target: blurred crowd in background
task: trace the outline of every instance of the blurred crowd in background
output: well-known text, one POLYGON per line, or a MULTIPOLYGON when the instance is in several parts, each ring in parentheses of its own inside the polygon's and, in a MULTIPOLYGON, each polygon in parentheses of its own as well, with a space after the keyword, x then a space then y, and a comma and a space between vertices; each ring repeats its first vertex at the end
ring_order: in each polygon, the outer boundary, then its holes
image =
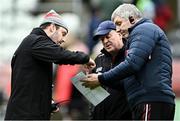
MULTIPOLYGON (((14 52, 24 37, 29 34, 32 28, 39 26, 40 23, 45 12, 53 9, 62 15, 62 20, 63 18, 70 30, 66 39, 66 43, 63 44, 64 47, 71 50, 79 50, 87 53, 94 57, 98 54, 102 48, 102 44, 97 41, 93 41, 92 38, 94 32, 99 23, 104 20, 110 19, 112 11, 118 6, 123 3, 133 3, 143 12, 144 16, 151 19, 167 33, 169 39, 172 46, 172 50, 174 58, 173 69, 174 69, 173 78, 173 88, 175 91, 177 97, 176 104, 176 112, 175 119, 180 119, 177 114, 180 114, 180 78, 179 74, 180 70, 180 59, 179 61, 180 53, 180 2, 177 0, 108 0, 27 0, 29 1, 21 0, 1 0, 0 9, 0 78, 0 119, 3 119, 7 101, 10 94, 11 64, 10 64, 12 56, 14 52)), ((55 65, 54 74, 54 78, 53 97, 55 101, 60 102, 60 112, 53 115, 51 119, 77 119, 88 119, 88 103, 86 99, 77 91, 71 83, 71 78, 78 73, 81 69, 81 65, 55 65)))

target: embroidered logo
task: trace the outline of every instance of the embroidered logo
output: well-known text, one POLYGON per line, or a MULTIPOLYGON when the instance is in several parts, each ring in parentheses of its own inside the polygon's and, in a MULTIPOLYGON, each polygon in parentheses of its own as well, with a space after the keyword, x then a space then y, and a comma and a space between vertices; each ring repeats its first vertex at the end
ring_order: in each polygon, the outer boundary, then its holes
POLYGON ((102 67, 98 67, 96 70, 96 74, 97 73, 102 71, 102 67))

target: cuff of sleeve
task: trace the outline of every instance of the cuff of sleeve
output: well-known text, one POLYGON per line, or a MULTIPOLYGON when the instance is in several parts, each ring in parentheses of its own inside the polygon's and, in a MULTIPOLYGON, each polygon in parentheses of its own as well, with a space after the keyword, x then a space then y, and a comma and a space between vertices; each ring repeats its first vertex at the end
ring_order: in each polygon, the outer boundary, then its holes
POLYGON ((88 57, 87 55, 85 59, 86 61, 86 63, 88 63, 90 59, 89 55, 88 57))
POLYGON ((100 83, 100 84, 104 85, 105 83, 104 84, 105 80, 103 74, 99 74, 101 75, 98 75, 98 79, 100 83))

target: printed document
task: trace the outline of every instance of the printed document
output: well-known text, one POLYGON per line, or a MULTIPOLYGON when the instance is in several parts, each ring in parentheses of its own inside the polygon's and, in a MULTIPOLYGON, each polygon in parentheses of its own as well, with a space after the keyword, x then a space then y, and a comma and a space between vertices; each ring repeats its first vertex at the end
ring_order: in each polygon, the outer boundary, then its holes
POLYGON ((95 106, 99 104, 101 102, 107 97, 110 95, 105 89, 100 86, 97 87, 93 89, 87 88, 84 86, 82 86, 82 83, 84 83, 79 80, 83 80, 81 79, 85 78, 85 74, 82 72, 78 73, 77 75, 72 78, 72 82, 75 87, 85 96, 85 98, 95 106))

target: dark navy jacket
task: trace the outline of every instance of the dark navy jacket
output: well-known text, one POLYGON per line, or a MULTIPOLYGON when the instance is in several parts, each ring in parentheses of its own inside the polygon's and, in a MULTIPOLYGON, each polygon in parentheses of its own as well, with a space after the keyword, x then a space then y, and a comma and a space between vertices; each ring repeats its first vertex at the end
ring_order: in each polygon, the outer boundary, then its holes
POLYGON ((169 41, 163 31, 157 26, 147 19, 142 19, 137 23, 133 27, 129 29, 130 35, 128 38, 128 43, 126 49, 126 56, 124 61, 114 68, 109 71, 102 74, 98 76, 101 84, 108 86, 115 82, 113 80, 120 80, 125 79, 124 84, 128 99, 131 106, 132 107, 139 103, 146 102, 164 102, 174 104, 175 95, 172 90, 172 79, 171 81, 172 73, 172 59, 169 41))
MULTIPOLYGON (((110 94, 108 97, 95 107, 91 115, 91 119, 94 120, 131 120, 131 114, 126 95, 124 88, 123 81, 116 81, 116 83, 114 83, 108 87, 103 85, 103 86, 110 94)), ((110 53, 109 53, 104 49, 101 50, 101 54, 98 55, 95 60, 96 64, 96 66, 94 70, 93 68, 93 72, 98 73, 102 73, 107 71, 114 67, 124 60, 124 48, 122 49, 120 49, 116 57, 112 57, 110 53)))

